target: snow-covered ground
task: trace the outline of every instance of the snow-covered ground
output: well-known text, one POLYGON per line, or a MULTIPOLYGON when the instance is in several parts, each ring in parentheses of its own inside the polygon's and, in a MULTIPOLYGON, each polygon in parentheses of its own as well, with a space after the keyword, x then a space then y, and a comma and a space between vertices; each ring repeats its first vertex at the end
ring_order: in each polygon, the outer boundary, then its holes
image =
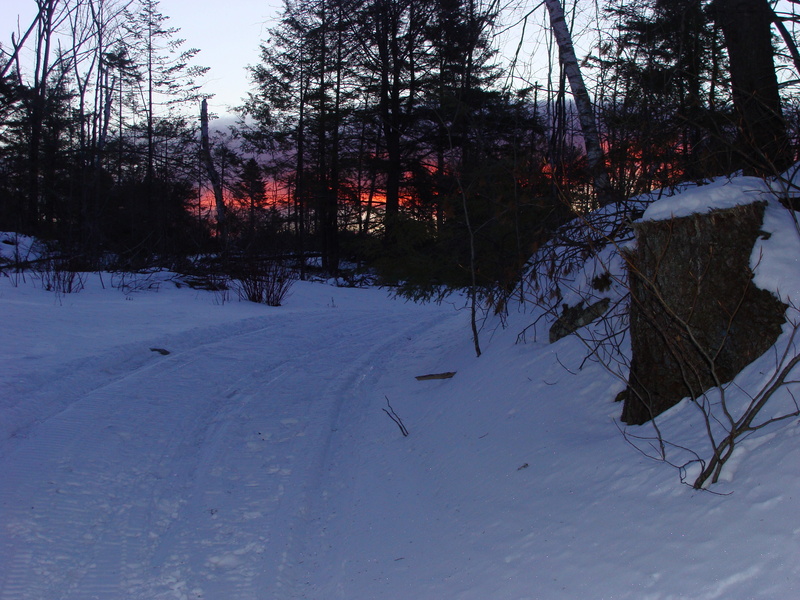
MULTIPOLYGON (((627 443, 617 426, 620 406, 612 401, 625 384, 588 357, 586 348, 575 335, 550 345, 542 333, 517 345, 517 335, 536 315, 512 313, 506 330, 491 318, 482 331, 483 356, 473 356, 467 312, 454 304, 417 305, 388 298, 384 291, 298 282, 282 308, 233 301, 221 304, 218 296, 163 281, 156 289, 124 293, 91 274, 83 292, 59 297, 42 290, 33 278, 0 280, 0 600, 264 600, 301 598, 324 600, 777 599, 800 598, 800 427, 796 419, 749 438, 711 493, 680 484, 678 471, 646 458, 627 443), (384 411, 388 400, 411 434, 406 437, 384 411), (452 379, 416 380, 415 375, 456 371, 452 379)), ((682 421, 692 408, 685 402, 666 414, 665 426, 682 421)), ((791 256, 762 249, 764 267, 791 256)))

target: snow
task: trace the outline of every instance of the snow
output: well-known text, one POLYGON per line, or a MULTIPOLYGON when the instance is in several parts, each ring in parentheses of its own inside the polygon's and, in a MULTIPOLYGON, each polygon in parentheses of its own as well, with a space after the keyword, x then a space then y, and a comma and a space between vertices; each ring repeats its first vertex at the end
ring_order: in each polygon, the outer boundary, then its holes
POLYGON ((743 176, 733 178, 721 177, 701 186, 693 187, 679 194, 652 203, 645 212, 642 219, 655 221, 683 217, 693 214, 728 208, 743 204, 747 204, 760 200, 766 200, 774 196, 769 183, 760 178, 743 176))
MULTIPOLYGON (((800 428, 797 418, 752 434, 710 491, 696 491, 680 482, 680 471, 647 458, 628 442, 618 421, 621 406, 613 401, 625 382, 587 355, 587 348, 575 334, 550 345, 539 332, 516 344, 520 330, 540 315, 534 311, 512 310, 504 329, 494 317, 483 325, 481 358, 474 358, 467 311, 455 299, 442 305, 414 305, 375 290, 297 282, 283 308, 220 300, 217 294, 176 286, 171 274, 152 274, 139 292, 113 288, 110 274, 85 276, 86 290, 61 296, 43 291, 34 276, 0 278, 0 600, 315 600, 794 599, 800 595, 800 428), (406 438, 383 410, 388 400, 411 434, 406 438), (415 375, 455 371, 455 378, 417 382, 415 375)), ((770 200, 765 226, 770 235, 753 253, 757 283, 796 299, 797 232, 786 211, 770 200)), ((665 414, 660 426, 677 445, 700 448, 703 434, 687 401, 665 414)), ((675 211, 707 204, 698 197, 704 188, 723 204, 755 188, 751 180, 698 188, 667 200, 675 211)), ((736 384, 746 391, 766 378, 774 358, 766 355, 745 369, 736 384)), ((589 280, 599 271, 587 265, 575 277, 589 280)), ((645 437, 649 428, 623 430, 645 437)))
POLYGON ((760 238, 757 242, 751 257, 751 267, 755 273, 754 282, 757 287, 772 291, 784 302, 796 307, 800 307, 800 256, 800 235, 796 226, 792 223, 787 223, 787 211, 775 200, 771 200, 766 207, 762 229, 769 235, 760 238))

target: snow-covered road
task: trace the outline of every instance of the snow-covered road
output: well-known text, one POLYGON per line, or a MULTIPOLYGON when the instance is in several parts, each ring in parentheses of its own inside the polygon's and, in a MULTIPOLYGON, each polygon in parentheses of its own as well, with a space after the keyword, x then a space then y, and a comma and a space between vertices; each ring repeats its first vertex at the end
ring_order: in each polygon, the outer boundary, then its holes
MULTIPOLYGON (((481 331, 482 357, 473 355, 467 311, 390 300, 382 289, 344 289, 324 283, 297 282, 285 307, 275 309, 189 289, 170 273, 90 275, 82 293, 59 297, 44 291, 37 273, 0 272, 0 600, 550 600, 612 598, 616 600, 766 600, 800 598, 800 477, 800 422, 796 417, 758 430, 740 441, 718 484, 699 492, 679 482, 709 451, 705 425, 692 401, 683 401, 659 418, 658 428, 620 426, 617 398, 628 377, 605 368, 576 335, 546 344, 549 318, 540 306, 509 304, 508 315, 487 315, 481 331), (383 412, 389 399, 410 431, 406 438, 383 412), (417 381, 414 376, 452 371, 455 378, 417 381), (661 441, 668 447, 667 467, 658 454, 661 441)), ((754 282, 800 306, 797 221, 775 202, 767 210, 754 282)), ((778 345, 741 372, 726 392, 747 401, 768 382, 780 351, 778 345)), ((599 257, 578 270, 558 302, 570 303, 592 287, 602 265, 599 257)), ((691 207, 708 195, 734 200, 755 186, 742 180, 737 193, 722 180, 688 197, 691 207)), ((774 399, 796 408, 800 386, 794 373, 774 399)), ((596 339, 607 340, 607 323, 592 330, 596 339)), ((0 251, 18 242, 0 236, 0 251)), ((666 198, 668 214, 675 214, 674 198, 666 198)))
POLYGON ((18 377, 10 389, 31 394, 29 402, 40 407, 37 418, 17 425, 0 447, 0 519, 6 532, 0 539, 0 600, 205 598, 210 599, 288 598, 299 594, 313 563, 302 558, 319 550, 308 546, 325 538, 319 529, 327 503, 316 491, 326 489, 325 478, 334 476, 328 464, 339 443, 354 436, 375 374, 409 339, 441 322, 443 311, 385 302, 370 310, 341 308, 332 303, 314 310, 287 310, 222 326, 206 327, 130 344, 117 344, 112 330, 101 353, 73 358, 65 354, 38 361, 47 368, 18 377), (169 355, 151 351, 151 346, 166 349, 169 355))
MULTIPOLYGON (((548 600, 606 598, 625 600, 767 600, 800 597, 800 524, 797 513, 800 426, 795 423, 748 439, 711 495, 680 484, 676 472, 633 451, 615 425, 620 407, 612 400, 624 385, 587 356, 585 346, 573 335, 553 344, 515 341, 535 315, 511 312, 506 330, 492 317, 481 331, 482 357, 474 357, 466 310, 393 301, 382 291, 297 282, 286 305, 278 309, 235 301, 222 304, 214 294, 181 288, 166 274, 157 292, 125 293, 93 278, 85 291, 58 299, 32 281, 0 280, 0 600, 548 600), (383 412, 388 398, 411 433, 406 438, 383 412), (415 375, 457 371, 453 379, 417 381, 415 375)), ((686 402, 663 418, 684 448, 697 442, 686 402)), ((770 370, 771 355, 751 369, 753 379, 770 370)))

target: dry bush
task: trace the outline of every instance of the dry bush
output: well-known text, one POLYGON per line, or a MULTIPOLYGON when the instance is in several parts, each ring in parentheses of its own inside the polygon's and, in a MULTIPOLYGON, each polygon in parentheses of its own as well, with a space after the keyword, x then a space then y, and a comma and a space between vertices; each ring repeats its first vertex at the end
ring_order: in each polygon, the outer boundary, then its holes
POLYGON ((51 291, 59 295, 77 293, 83 289, 85 285, 84 277, 83 273, 79 272, 75 260, 69 257, 56 256, 52 256, 38 264, 43 289, 51 291))
POLYGON ((292 286, 297 279, 296 274, 282 262, 275 260, 249 260, 239 267, 234 275, 240 299, 272 306, 281 306, 292 286))

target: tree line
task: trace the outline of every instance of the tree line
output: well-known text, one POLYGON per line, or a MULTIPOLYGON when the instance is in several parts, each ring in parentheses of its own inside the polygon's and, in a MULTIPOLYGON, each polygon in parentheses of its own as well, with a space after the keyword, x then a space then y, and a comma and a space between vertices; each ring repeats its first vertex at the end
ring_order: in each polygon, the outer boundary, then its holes
POLYGON ((794 87, 800 61, 793 39, 795 0, 664 0, 547 2, 555 40, 541 59, 549 73, 537 82, 513 76, 496 43, 508 17, 493 0, 288 0, 261 46, 259 62, 250 68, 254 86, 239 109, 239 122, 228 133, 210 133, 199 122, 203 68, 194 64, 198 50, 186 49, 154 0, 36 0, 37 18, 3 45, 0 86, 0 227, 57 240, 90 262, 109 254, 130 264, 210 253, 292 257, 332 275, 359 264, 411 294, 427 296, 447 287, 470 288, 491 299, 511 289, 530 253, 576 212, 653 189, 741 170, 761 174, 782 170, 794 161, 797 133, 794 87), (588 52, 569 63, 558 50, 589 7, 598 33, 588 52), (570 63, 584 75, 588 104, 574 101, 570 63), (585 129, 586 108, 595 122, 599 161, 585 129))
POLYGON ((206 70, 192 64, 198 49, 185 49, 155 0, 35 0, 36 14, 27 28, 17 30, 3 47, 0 86, 0 221, 2 228, 59 241, 67 252, 85 258, 87 264, 106 253, 115 253, 136 263, 155 253, 163 255, 183 250, 191 224, 185 207, 196 194, 195 131, 186 109, 200 97, 197 80, 206 70))

